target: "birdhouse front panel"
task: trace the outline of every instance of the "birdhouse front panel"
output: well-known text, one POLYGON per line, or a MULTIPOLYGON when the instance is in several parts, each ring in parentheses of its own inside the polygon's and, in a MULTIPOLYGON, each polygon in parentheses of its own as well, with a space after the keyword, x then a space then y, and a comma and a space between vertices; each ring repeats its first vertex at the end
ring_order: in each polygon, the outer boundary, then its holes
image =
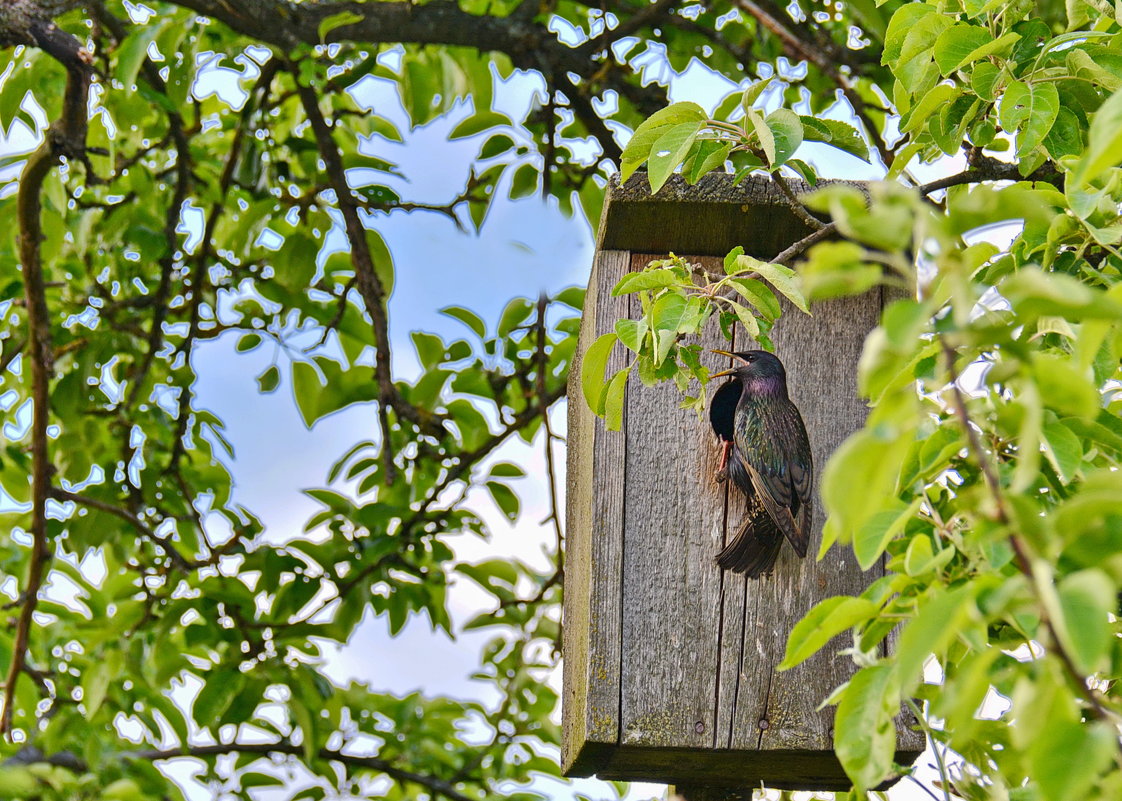
MULTIPOLYGON (((866 334, 877 324, 883 299, 879 288, 863 296, 816 304, 811 318, 786 304, 771 337, 786 369, 788 392, 804 419, 816 468, 810 549, 804 560, 784 541, 770 576, 754 579, 719 568, 715 557, 738 532, 746 512, 744 494, 718 477, 723 451, 708 420, 681 406, 681 394, 672 383, 647 388, 633 374, 627 386, 622 431, 609 433, 585 406, 578 388, 570 393, 568 531, 564 636, 564 769, 569 775, 684 784, 785 787, 795 789, 843 789, 849 785, 833 752, 833 707, 818 710, 819 703, 855 672, 852 660, 829 647, 792 670, 777 673, 791 629, 815 603, 829 596, 859 594, 884 571, 862 572, 847 549, 833 549, 822 562, 815 560, 824 516, 817 495, 817 480, 830 454, 865 421, 865 406, 856 393, 856 366, 866 334)), ((641 317, 637 295, 611 297, 611 289, 623 275, 667 254, 603 248, 597 252, 586 302, 582 342, 586 346, 624 317, 641 317)), ((898 732, 898 761, 911 760, 923 747, 923 736, 903 725, 898 732)), ((701 344, 707 349, 741 351, 757 347, 750 340, 727 342, 714 325, 701 344)), ((766 249, 753 251, 750 242, 736 242, 761 259, 771 257, 786 244, 772 232, 766 249)), ((731 357, 705 352, 704 363, 713 373, 735 367, 731 357)), ((686 257, 721 274, 719 252, 686 257)), ((627 365, 626 349, 618 344, 609 371, 627 365)))

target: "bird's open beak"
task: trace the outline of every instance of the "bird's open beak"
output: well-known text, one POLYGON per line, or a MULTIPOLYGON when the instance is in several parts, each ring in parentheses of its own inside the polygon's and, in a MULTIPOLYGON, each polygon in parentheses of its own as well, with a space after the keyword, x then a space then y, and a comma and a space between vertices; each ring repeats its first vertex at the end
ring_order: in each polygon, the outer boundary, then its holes
MULTIPOLYGON (((743 359, 733 352, 716 349, 712 349, 710 352, 730 357, 743 364, 748 364, 747 360, 743 359)), ((724 371, 710 374, 710 378, 734 375, 736 370, 734 369, 724 371)))

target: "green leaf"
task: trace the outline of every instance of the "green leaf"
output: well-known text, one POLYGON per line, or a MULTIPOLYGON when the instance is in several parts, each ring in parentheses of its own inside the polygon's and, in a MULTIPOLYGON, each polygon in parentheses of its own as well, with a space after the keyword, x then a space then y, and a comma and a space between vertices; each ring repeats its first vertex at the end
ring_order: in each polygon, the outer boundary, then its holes
POLYGON ((1002 126, 1007 132, 1018 131, 1018 157, 1023 158, 1032 150, 1041 144, 1053 125, 1059 112, 1059 98, 1055 83, 1029 84, 1019 81, 1013 81, 1006 88, 1000 104, 999 118, 1002 126))
POLYGON ((615 322, 615 333, 622 343, 637 354, 641 352, 644 340, 648 330, 646 319, 640 320, 623 319, 615 322))
POLYGON ((139 72, 147 56, 148 47, 156 40, 164 27, 151 19, 149 24, 134 27, 119 48, 117 55, 117 70, 116 77, 122 83, 126 90, 130 90, 136 83, 139 72))
POLYGON ((603 414, 600 400, 605 386, 604 375, 611 352, 618 339, 616 333, 608 333, 601 336, 587 348, 583 356, 581 370, 582 390, 586 401, 590 408, 598 414, 603 414))
MULTIPOLYGON (((995 46, 996 41, 988 29, 978 26, 961 23, 948 28, 940 34, 934 45, 933 55, 942 75, 947 75, 959 68, 987 55, 982 49, 995 46), (973 54, 981 51, 980 55, 973 54)), ((1006 43, 1011 48, 1013 42, 1020 38, 1019 34, 1012 33, 1010 41, 1006 43)))
POLYGON ((772 112, 766 117, 765 121, 772 134, 774 145, 774 152, 770 160, 772 168, 780 166, 793 156, 804 139, 803 123, 797 114, 789 109, 779 108, 772 112))
POLYGON ((437 365, 442 361, 445 351, 444 342, 439 336, 419 331, 415 331, 410 334, 413 344, 423 368, 427 370, 437 365))
POLYGON ((774 165, 776 158, 776 148, 774 136, 763 115, 757 109, 748 109, 747 117, 757 138, 759 146, 763 153, 768 165, 774 165))
POLYGON ((639 126, 625 147, 621 157, 620 172, 620 181, 624 183, 638 167, 648 159, 656 142, 674 125, 690 122, 703 123, 706 118, 706 112, 693 101, 673 104, 655 113, 639 126))
POLYGON ((770 288, 759 280, 748 278, 728 279, 728 283, 747 301, 768 320, 774 322, 781 316, 781 309, 778 299, 770 288))
POLYGON ((118 648, 112 648, 100 659, 95 660, 83 675, 83 704, 85 708, 85 715, 87 719, 92 719, 104 702, 110 684, 119 678, 123 662, 123 654, 118 648))
POLYGON ((686 181, 692 185, 697 183, 702 176, 724 165, 733 147, 732 142, 722 142, 711 139, 702 139, 697 141, 684 161, 682 167, 682 174, 686 181))
POLYGON ((1061 721, 1043 728, 1036 742, 1032 743, 1028 757, 1029 770, 1039 785, 1041 798, 1045 801, 1075 801, 1086 798, 1090 792, 1100 784, 1100 776, 1113 762, 1118 750, 1117 734, 1110 723, 1082 723, 1075 721, 1061 721))
POLYGON ((247 352, 252 350, 259 346, 263 340, 259 334, 246 334, 240 337, 236 345, 236 352, 247 352))
POLYGON ((956 551, 953 546, 948 545, 936 554, 933 550, 930 537, 921 534, 912 538, 905 553, 904 568, 906 574, 913 577, 922 576, 930 572, 941 570, 953 558, 956 551))
POLYGON ((511 182, 509 196, 513 200, 533 195, 537 191, 539 172, 537 168, 530 164, 524 164, 516 170, 511 182))
POLYGON ((704 121, 692 122, 679 123, 670 128, 653 144, 648 161, 648 177, 652 193, 657 193, 677 167, 682 163, 704 125, 704 121))
POLYGON ((770 76, 763 80, 752 83, 744 90, 740 100, 740 105, 746 110, 754 106, 755 103, 763 93, 770 85, 775 76, 770 76))
POLYGON ((829 514, 823 534, 832 537, 842 544, 852 541, 855 532, 891 498, 901 463, 909 450, 910 445, 905 436, 908 432, 885 428, 865 428, 848 437, 828 460, 823 473, 821 494, 829 514), (853 487, 862 486, 862 492, 854 492, 853 487))
POLYGON ((749 336, 753 337, 757 337, 760 332, 759 322, 749 310, 737 303, 730 301, 733 310, 741 324, 745 329, 749 336))
POLYGON ((1057 622, 1058 633, 1078 669, 1085 675, 1090 675, 1105 667, 1104 661, 1114 639, 1113 626, 1108 617, 1117 611, 1117 589, 1106 573, 1096 567, 1067 575, 1059 584, 1058 593, 1062 619, 1057 622))
POLYGON ((504 114, 491 110, 484 110, 471 115, 459 123, 448 136, 449 140, 454 140, 471 137, 495 127, 502 126, 512 126, 511 120, 504 114))
POLYGON ((1098 389, 1092 379, 1091 371, 1080 367, 1072 358, 1056 354, 1036 352, 1033 359, 1031 374, 1044 404, 1062 415, 1069 415, 1093 419, 1100 409, 1100 397, 1098 389))
POLYGON ((978 612, 973 601, 976 588, 971 584, 967 584, 948 590, 939 589, 933 597, 921 606, 917 616, 906 624, 897 642, 895 663, 892 667, 903 695, 910 695, 923 678, 923 665, 931 654, 939 654, 958 636, 962 629, 978 612))
POLYGON ((782 671, 792 668, 816 653, 832 638, 859 623, 875 616, 878 609, 877 605, 863 598, 840 596, 820 601, 795 625, 788 636, 785 657, 776 670, 782 671))
POLYGON ((449 306, 440 310, 440 313, 446 316, 459 321, 464 324, 482 339, 486 338, 486 327, 482 319, 473 312, 465 308, 457 306, 449 306))
POLYGON ((1079 438, 1064 424, 1057 422, 1043 425, 1042 433, 1047 455, 1063 482, 1069 483, 1074 480, 1083 458, 1083 451, 1079 438))
POLYGON ((631 368, 628 366, 615 374, 605 389, 603 407, 606 428, 610 431, 619 431, 622 426, 622 422, 626 385, 631 368))
POLYGON ((258 388, 261 393, 270 393, 274 391, 278 388, 280 380, 280 373, 277 365, 271 365, 257 377, 258 388))
POLYGON ((206 674, 206 682, 196 698, 192 707, 192 717, 201 728, 210 728, 212 734, 216 734, 223 716, 245 684, 245 674, 235 668, 218 668, 206 674))
POLYGON ((785 266, 759 260, 747 255, 739 255, 736 262, 738 271, 747 272, 755 272, 763 279, 769 283, 802 311, 809 314, 809 310, 805 299, 799 287, 795 271, 785 266))
POLYGON ((695 304, 691 304, 684 296, 676 293, 667 293, 658 298, 651 308, 650 313, 653 328, 656 332, 662 330, 674 333, 686 333, 696 320, 697 308, 695 304))
POLYGON ((520 507, 520 501, 512 489, 503 483, 495 481, 487 481, 486 485, 495 503, 507 518, 513 522, 517 520, 520 507))
POLYGON ((489 475, 496 477, 512 478, 518 478, 525 477, 526 474, 522 467, 510 462, 498 462, 491 466, 489 475))
POLYGON ((322 20, 317 28, 317 32, 318 38, 321 43, 326 43, 328 34, 342 27, 355 24, 363 21, 364 17, 351 11, 343 11, 326 17, 322 20))
POLYGON ((852 126, 842 121, 826 118, 818 118, 804 115, 800 117, 803 127, 803 133, 805 141, 815 141, 825 143, 851 154, 864 161, 869 162, 869 152, 867 144, 858 131, 852 126))
POLYGON ((1017 314, 1029 320, 1044 316, 1062 317, 1073 322, 1093 318, 1114 319, 1122 318, 1122 304, 1102 291, 1091 287, 1071 276, 1061 273, 1048 273, 1034 268, 1024 268, 1010 276, 1000 285, 1001 294, 1009 300, 1017 314))
POLYGON ((835 753, 859 794, 878 785, 890 775, 895 751, 895 728, 893 720, 899 695, 894 685, 894 675, 887 665, 864 667, 856 673, 844 690, 836 712, 834 741, 835 753))
POLYGON ((318 404, 319 394, 322 387, 319 376, 314 366, 307 362, 292 362, 292 386, 298 409, 305 426, 310 429, 318 418, 316 411, 318 404))
POLYGON ((533 302, 524 298, 515 298, 510 301, 500 316, 497 332, 500 337, 506 337, 518 326, 526 323, 535 307, 533 302))
POLYGON ((991 62, 986 61, 976 65, 972 71, 970 85, 975 94, 984 100, 992 102, 996 96, 995 90, 998 81, 1002 74, 1001 70, 991 62))
POLYGON ((674 270, 665 268, 655 268, 625 274, 617 283, 611 292, 612 296, 618 296, 642 290, 656 289, 671 286, 679 283, 680 279, 674 270))
POLYGON ((1105 170, 1122 162, 1122 89, 1110 96, 1093 115, 1088 133, 1088 145, 1084 156, 1078 163, 1070 179, 1077 186, 1081 186, 1101 175, 1105 170))
POLYGON ((384 297, 388 298, 393 292, 395 281, 395 273, 393 256, 386 242, 378 231, 367 228, 365 232, 366 243, 373 263, 374 272, 381 285, 384 297))
POLYGON ((894 499, 888 503, 887 507, 882 508, 864 521, 854 535, 853 550, 859 564, 864 571, 870 569, 878 560, 890 541, 902 532, 906 524, 918 511, 922 498, 917 498, 909 504, 894 499))

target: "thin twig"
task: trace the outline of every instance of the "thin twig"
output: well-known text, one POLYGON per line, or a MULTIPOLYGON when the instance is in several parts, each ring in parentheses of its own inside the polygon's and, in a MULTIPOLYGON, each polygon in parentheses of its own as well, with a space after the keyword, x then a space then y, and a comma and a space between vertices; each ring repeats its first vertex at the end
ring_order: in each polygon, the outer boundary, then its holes
POLYGON ((60 502, 70 502, 109 514, 127 522, 142 536, 157 545, 176 566, 186 571, 194 569, 206 563, 190 561, 177 550, 169 538, 161 536, 129 510, 104 501, 52 486, 49 493, 51 498, 60 502))
POLYGON ((770 260, 775 263, 787 265, 802 254, 813 245, 829 237, 837 232, 837 222, 831 222, 791 245, 770 260))
MULTIPOLYGON (((478 801, 461 792, 451 783, 438 778, 397 767, 387 760, 378 757, 351 755, 335 749, 322 748, 317 751, 317 758, 340 763, 347 766, 377 771, 398 781, 417 785, 453 801, 478 801)), ((150 761, 156 761, 188 757, 203 758, 228 754, 257 754, 263 756, 274 754, 302 757, 305 753, 304 747, 285 742, 263 743, 232 742, 227 744, 197 745, 161 750, 148 750, 128 754, 134 758, 150 761)))
POLYGON ((796 195, 785 178, 777 170, 770 173, 771 180, 776 185, 787 200, 789 206, 796 216, 815 232, 826 228, 827 224, 810 214, 796 195))

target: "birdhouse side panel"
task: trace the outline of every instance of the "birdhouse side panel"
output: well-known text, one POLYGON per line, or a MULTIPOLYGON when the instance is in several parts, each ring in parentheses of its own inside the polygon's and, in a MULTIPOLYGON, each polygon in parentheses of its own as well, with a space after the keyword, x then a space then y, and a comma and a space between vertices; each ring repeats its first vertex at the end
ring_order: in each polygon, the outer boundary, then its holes
MULTIPOLYGON (((592 775, 619 741, 620 597, 624 465, 623 434, 605 431, 603 421, 596 418, 585 404, 580 379, 581 367, 579 354, 570 374, 567 435, 566 568, 563 619, 563 709, 562 768, 568 775, 592 775)), ((628 297, 612 297, 610 290, 630 268, 630 255, 627 251, 598 251, 586 295, 578 353, 582 354, 601 335, 613 330, 615 321, 627 315, 628 297)), ((626 365, 626 351, 621 344, 609 358, 608 374, 626 365)))

